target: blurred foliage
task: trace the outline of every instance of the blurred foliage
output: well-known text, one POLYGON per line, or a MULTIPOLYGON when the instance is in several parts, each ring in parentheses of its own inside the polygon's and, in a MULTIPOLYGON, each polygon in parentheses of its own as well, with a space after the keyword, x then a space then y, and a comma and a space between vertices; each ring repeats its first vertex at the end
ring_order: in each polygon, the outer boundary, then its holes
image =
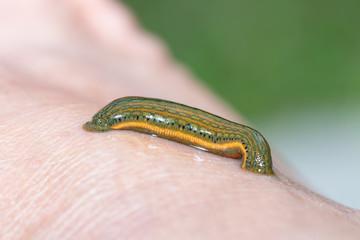
POLYGON ((123 0, 133 11, 143 26, 163 39, 168 45, 174 56, 185 64, 214 90, 250 119, 262 119, 273 112, 321 103, 331 104, 338 108, 344 104, 360 103, 360 1, 356 0, 335 1, 331 0, 275 0, 271 1, 229 0, 184 0, 180 1, 170 0, 123 0))

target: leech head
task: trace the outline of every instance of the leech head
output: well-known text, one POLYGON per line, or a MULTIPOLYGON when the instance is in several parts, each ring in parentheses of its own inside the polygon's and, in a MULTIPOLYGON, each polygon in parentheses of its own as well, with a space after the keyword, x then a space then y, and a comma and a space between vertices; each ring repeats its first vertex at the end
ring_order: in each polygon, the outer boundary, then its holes
POLYGON ((111 102, 105 106, 93 116, 91 121, 86 123, 83 125, 83 129, 88 130, 86 131, 99 132, 108 131, 114 129, 110 126, 112 126, 120 121, 124 116, 125 120, 126 118, 127 117, 122 115, 123 111, 121 107, 122 100, 126 100, 126 98, 122 99, 117 99, 111 102))
POLYGON ((105 117, 105 114, 101 110, 96 114, 95 114, 90 122, 86 122, 83 126, 83 129, 93 132, 101 132, 111 130, 111 128, 109 125, 108 121, 105 117))

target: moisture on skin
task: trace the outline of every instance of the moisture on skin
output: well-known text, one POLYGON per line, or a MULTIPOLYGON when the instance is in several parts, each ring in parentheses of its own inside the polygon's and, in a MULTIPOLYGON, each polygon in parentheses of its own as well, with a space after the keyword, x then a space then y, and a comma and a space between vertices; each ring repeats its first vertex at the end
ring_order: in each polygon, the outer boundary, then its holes
POLYGON ((97 113, 93 117, 91 121, 84 124, 83 128, 88 131, 95 132, 102 132, 110 130, 115 130, 126 129, 151 134, 174 141, 199 148, 217 155, 234 158, 243 159, 242 168, 255 173, 267 175, 273 175, 271 152, 269 145, 263 136, 256 130, 246 126, 225 119, 202 110, 166 100, 141 97, 124 97, 113 101, 104 107, 97 113))

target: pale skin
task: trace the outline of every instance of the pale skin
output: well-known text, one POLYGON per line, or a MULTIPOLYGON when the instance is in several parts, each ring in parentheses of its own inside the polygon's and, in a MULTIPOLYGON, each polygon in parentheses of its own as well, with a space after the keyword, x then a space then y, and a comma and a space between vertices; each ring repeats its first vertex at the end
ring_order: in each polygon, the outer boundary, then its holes
POLYGON ((102 107, 115 98, 133 95, 162 98, 194 106, 235 121, 242 122, 228 107, 172 59, 163 43, 151 36, 139 27, 131 13, 123 6, 109 1, 0 1, 0 107, 0 236, 7 239, 360 239, 360 211, 337 204, 310 191, 294 181, 292 171, 283 166, 280 159, 274 154, 276 176, 266 177, 246 172, 240 168, 240 161, 217 156, 186 146, 151 136, 130 131, 112 131, 104 133, 90 133, 81 129, 81 125, 102 107))

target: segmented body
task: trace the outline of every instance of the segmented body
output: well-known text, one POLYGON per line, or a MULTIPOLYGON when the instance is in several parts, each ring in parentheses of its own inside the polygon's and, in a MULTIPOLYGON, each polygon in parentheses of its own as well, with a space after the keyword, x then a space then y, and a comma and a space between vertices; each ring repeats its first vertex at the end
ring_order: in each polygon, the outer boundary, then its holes
POLYGON ((273 175, 271 153, 269 145, 263 136, 257 131, 247 126, 230 121, 202 110, 174 102, 158 99, 139 97, 125 97, 113 101, 107 105, 94 115, 91 122, 87 122, 83 127, 85 130, 99 132, 120 129, 128 129, 150 134, 192 146, 197 147, 215 154, 227 157, 236 158, 243 158, 242 168, 252 172, 269 175, 273 175))

